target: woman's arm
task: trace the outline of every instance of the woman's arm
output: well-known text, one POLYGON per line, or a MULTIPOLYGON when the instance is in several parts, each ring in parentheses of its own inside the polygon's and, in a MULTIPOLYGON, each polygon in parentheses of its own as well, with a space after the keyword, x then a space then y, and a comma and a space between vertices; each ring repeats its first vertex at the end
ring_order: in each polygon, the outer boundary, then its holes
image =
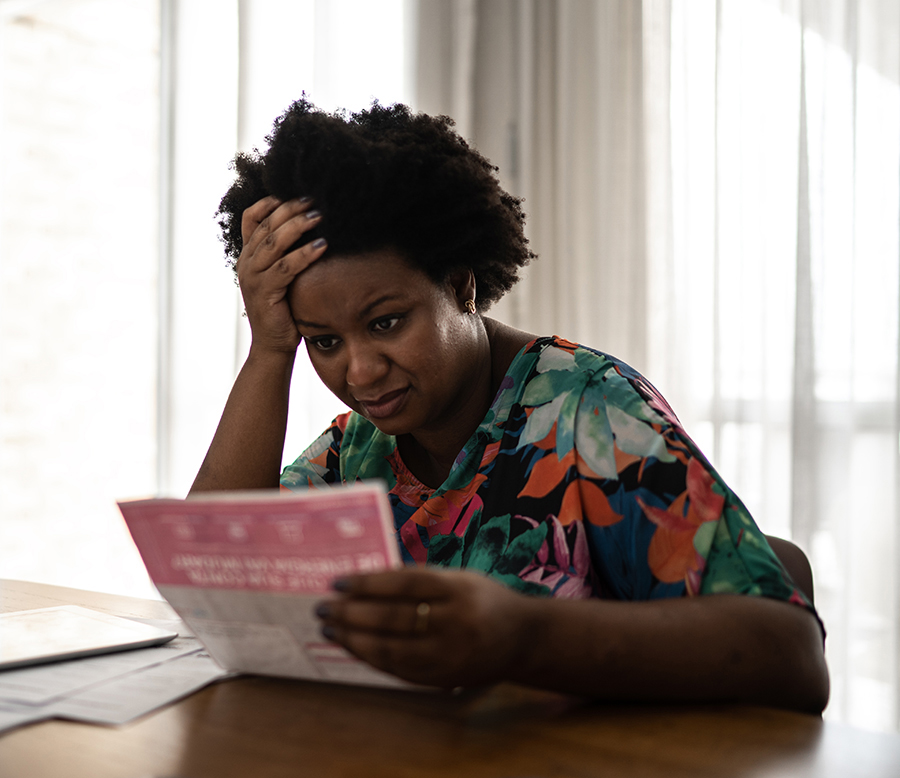
POLYGON ((252 349, 233 386, 213 439, 191 488, 190 492, 266 488, 277 488, 286 431, 290 383, 295 354, 272 352, 256 355, 252 349))
POLYGON ((545 599, 521 595, 479 574, 455 571, 408 569, 346 579, 338 584, 343 596, 320 605, 324 634, 375 666, 411 681, 447 687, 477 685, 505 680, 603 700, 744 702, 819 713, 827 703, 829 684, 820 631, 813 615, 801 607, 767 598, 735 595, 716 595, 638 602, 545 599))
POLYGON ((250 352, 232 390, 210 447, 190 491, 195 492, 232 489, 274 488, 278 486, 287 420, 291 373, 300 336, 287 300, 288 288, 298 275, 323 254, 326 248, 323 241, 309 243, 293 251, 288 251, 303 234, 318 223, 319 217, 308 200, 281 201, 269 196, 248 208, 242 218, 243 251, 235 265, 252 333, 250 352))
POLYGON ((799 606, 763 597, 732 595, 712 595, 635 603, 591 600, 571 601, 546 600, 529 603, 535 639, 514 679, 572 693, 581 693, 604 699, 651 701, 736 701, 820 713, 828 701, 829 683, 820 629, 813 615, 799 606))

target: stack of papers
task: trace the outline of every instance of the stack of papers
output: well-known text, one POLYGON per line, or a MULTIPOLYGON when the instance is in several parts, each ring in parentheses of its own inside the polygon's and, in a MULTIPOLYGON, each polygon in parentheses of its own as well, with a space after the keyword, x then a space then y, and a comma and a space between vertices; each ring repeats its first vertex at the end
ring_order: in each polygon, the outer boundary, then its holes
POLYGON ((334 578, 402 566, 384 485, 368 484, 299 493, 220 493, 182 500, 158 499, 119 503, 122 513, 154 583, 183 621, 135 620, 177 632, 180 636, 160 646, 0 671, 0 732, 33 721, 56 717, 101 724, 122 724, 178 699, 224 676, 242 673, 386 687, 419 688, 368 665, 322 637, 314 605, 330 594, 334 578))
POLYGON ((163 645, 46 664, 0 672, 0 732, 31 722, 52 718, 63 718, 99 724, 122 724, 187 695, 228 674, 213 661, 199 642, 179 620, 134 620, 180 633, 178 637, 163 645))

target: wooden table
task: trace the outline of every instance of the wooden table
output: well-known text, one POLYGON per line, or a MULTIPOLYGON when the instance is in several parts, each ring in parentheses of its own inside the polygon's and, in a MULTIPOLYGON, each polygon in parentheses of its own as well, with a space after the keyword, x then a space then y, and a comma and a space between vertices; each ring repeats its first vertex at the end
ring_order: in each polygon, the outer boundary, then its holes
MULTIPOLYGON (((3 778, 84 777, 273 778, 283 776, 450 776, 506 778, 548 778, 555 776, 777 777, 896 778, 900 775, 900 736, 871 733, 821 721, 818 717, 748 706, 692 706, 590 705, 568 697, 505 684, 482 694, 457 696, 378 690, 246 676, 219 683, 126 726, 105 727, 61 721, 34 724, 0 735, 0 774, 3 778)), ((70 603, 118 614, 161 618, 171 614, 165 603, 13 581, 0 581, 0 612, 70 603)))

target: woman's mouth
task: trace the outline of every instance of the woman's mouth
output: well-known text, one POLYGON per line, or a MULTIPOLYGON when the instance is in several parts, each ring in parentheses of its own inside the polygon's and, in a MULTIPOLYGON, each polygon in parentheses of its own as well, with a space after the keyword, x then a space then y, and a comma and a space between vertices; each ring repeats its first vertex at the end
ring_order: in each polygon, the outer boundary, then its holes
POLYGON ((406 388, 395 390, 370 400, 357 399, 365 416, 371 419, 383 419, 394 415, 400 411, 405 403, 408 393, 408 386, 406 388))

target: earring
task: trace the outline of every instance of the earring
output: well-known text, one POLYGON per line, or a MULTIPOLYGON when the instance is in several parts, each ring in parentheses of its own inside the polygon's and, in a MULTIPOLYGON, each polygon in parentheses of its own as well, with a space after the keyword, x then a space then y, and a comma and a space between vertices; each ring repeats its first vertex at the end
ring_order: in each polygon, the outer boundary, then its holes
POLYGON ((476 307, 474 298, 471 298, 465 301, 465 307, 469 315, 474 315, 476 312, 476 307))

